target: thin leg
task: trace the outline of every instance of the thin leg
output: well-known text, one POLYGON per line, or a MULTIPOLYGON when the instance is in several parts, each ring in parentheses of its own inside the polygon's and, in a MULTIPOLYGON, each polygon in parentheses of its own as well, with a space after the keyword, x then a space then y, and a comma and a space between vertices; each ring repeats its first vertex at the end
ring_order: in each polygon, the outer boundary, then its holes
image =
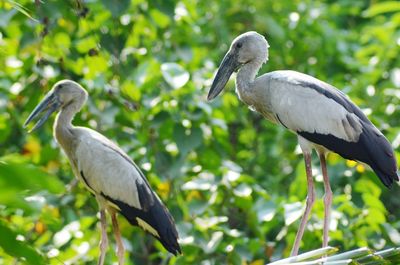
POLYGON ((301 219, 301 223, 296 236, 294 245, 291 254, 291 256, 296 256, 298 253, 299 248, 301 240, 303 236, 306 224, 313 205, 315 200, 315 193, 313 181, 312 176, 311 157, 311 153, 304 153, 304 157, 306 170, 307 180, 307 186, 308 190, 306 203, 306 207, 303 215, 301 219))
POLYGON ((116 213, 115 211, 112 211, 111 215, 113 228, 117 245, 117 251, 118 263, 119 265, 123 265, 124 263, 124 246, 122 241, 118 223, 116 213))
POLYGON ((102 265, 104 264, 105 256, 108 245, 107 230, 106 232, 107 225, 106 218, 106 214, 104 209, 100 210, 100 216, 101 228, 102 236, 101 234, 100 251, 100 255, 98 263, 98 265, 102 265))
POLYGON ((328 246, 329 236, 329 229, 330 219, 332 200, 332 191, 330 186, 329 177, 327 173, 325 154, 320 154, 320 162, 323 176, 325 193, 324 198, 324 216, 323 237, 323 247, 327 247, 328 246))

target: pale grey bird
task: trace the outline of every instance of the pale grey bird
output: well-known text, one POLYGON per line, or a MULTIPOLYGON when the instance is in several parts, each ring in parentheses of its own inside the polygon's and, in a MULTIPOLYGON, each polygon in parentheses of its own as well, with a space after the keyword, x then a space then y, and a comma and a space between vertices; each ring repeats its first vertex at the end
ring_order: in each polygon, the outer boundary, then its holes
POLYGON ((209 100, 213 99, 222 91, 233 72, 238 70, 236 78, 236 92, 241 100, 251 108, 273 123, 282 125, 291 131, 297 134, 299 144, 303 153, 305 162, 308 187, 308 191, 305 211, 300 224, 292 250, 291 255, 297 255, 308 217, 315 199, 315 192, 313 182, 311 166, 311 157, 312 149, 316 150, 319 156, 325 188, 324 203, 323 247, 328 246, 328 235, 332 194, 326 167, 326 156, 329 151, 336 153, 347 159, 363 162, 370 166, 385 186, 390 187, 394 181, 399 181, 395 156, 391 145, 381 132, 373 125, 363 113, 345 94, 334 87, 326 83, 308 75, 289 70, 275 71, 268 73, 256 78, 257 73, 261 67, 268 59, 268 43, 263 36, 255 32, 247 32, 234 39, 217 72, 208 95, 209 100))
POLYGON ((45 113, 30 131, 40 128, 53 112, 58 111, 53 130, 55 138, 66 154, 70 162, 74 174, 97 199, 100 209, 101 232, 100 255, 98 264, 103 265, 108 244, 106 229, 106 210, 110 213, 117 244, 117 253, 119 264, 124 264, 124 247, 122 242, 117 220, 116 213, 121 213, 132 225, 136 225, 147 231, 160 241, 165 248, 174 255, 182 252, 177 241, 178 235, 172 216, 156 194, 152 190, 147 180, 136 164, 118 146, 101 134, 88 128, 73 126, 71 122, 75 114, 80 111, 88 96, 87 92, 76 82, 69 80, 63 80, 56 83, 30 115, 24 124, 25 128, 32 120, 43 112, 45 113))

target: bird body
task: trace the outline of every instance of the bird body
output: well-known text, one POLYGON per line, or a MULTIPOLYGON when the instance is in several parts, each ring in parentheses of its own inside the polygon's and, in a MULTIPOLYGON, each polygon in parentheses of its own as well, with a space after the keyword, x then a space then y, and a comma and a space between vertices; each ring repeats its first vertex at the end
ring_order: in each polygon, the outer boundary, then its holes
POLYGON ((168 225, 173 224, 172 218, 157 196, 152 190, 144 175, 133 161, 115 144, 104 136, 93 130, 82 127, 75 127, 73 133, 76 137, 76 152, 70 158, 74 173, 85 185, 92 193, 101 198, 100 203, 105 205, 99 206, 102 208, 112 207, 123 214, 131 224, 139 226, 153 235, 164 245, 166 249, 175 254, 179 248, 176 243, 177 233, 175 229, 171 229, 168 225), (152 207, 156 207, 160 212, 154 211, 152 207))
POLYGON ((238 93, 244 102, 253 109, 260 113, 267 119, 275 123, 280 124, 313 144, 319 151, 323 148, 325 152, 332 151, 348 159, 363 162, 371 166, 371 167, 386 186, 391 186, 394 180, 397 180, 397 167, 391 146, 384 136, 368 119, 365 115, 344 93, 332 86, 311 76, 288 70, 267 73, 259 77, 246 88, 237 86, 238 93))
POLYGON ((370 165, 385 186, 390 187, 394 182, 399 180, 396 161, 393 150, 389 142, 377 128, 372 124, 361 110, 342 92, 331 85, 308 75, 288 70, 273 71, 256 78, 259 69, 268 59, 268 43, 263 36, 253 31, 243 34, 234 39, 217 72, 208 95, 209 100, 213 99, 222 91, 233 72, 238 70, 236 78, 236 91, 240 99, 253 110, 258 112, 273 123, 280 124, 298 135, 298 141, 304 155, 308 188, 306 206, 292 251, 292 256, 297 254, 308 217, 315 199, 315 193, 312 176, 311 165, 311 153, 314 148, 317 152, 320 159, 324 182, 325 192, 324 201, 325 207, 323 247, 328 245, 328 231, 332 193, 326 168, 326 155, 330 150, 347 159, 360 161, 370 165))
POLYGON ((161 242, 166 249, 175 255, 181 252, 177 239, 178 234, 172 217, 157 195, 153 192, 146 178, 129 156, 113 142, 101 134, 89 128, 73 126, 71 122, 74 116, 83 106, 87 98, 87 92, 78 84, 69 80, 64 80, 55 84, 53 88, 31 114, 25 123, 26 125, 41 112, 48 110, 32 130, 42 125, 52 112, 59 110, 55 121, 53 130, 55 138, 65 152, 70 162, 74 174, 96 198, 99 204, 101 216, 102 232, 101 254, 99 264, 104 264, 104 253, 107 243, 105 212, 106 210, 112 214, 113 225, 117 240, 119 263, 123 265, 123 246, 120 237, 118 225, 116 221, 115 213, 120 212, 133 225, 139 226, 150 233, 161 242))
POLYGON ((391 146, 383 135, 368 119, 365 115, 344 93, 332 86, 311 76, 294 71, 283 70, 268 73, 261 76, 244 88, 237 85, 237 92, 242 101, 261 114, 267 119, 274 123, 282 125, 310 142, 320 150, 325 148, 325 152, 332 151, 347 159, 360 161, 370 165, 381 180, 386 186, 390 186, 397 177, 397 169, 391 146))
MULTIPOLYGON (((112 142, 102 135, 90 129, 81 127, 76 127, 70 132, 73 139, 72 143, 74 152, 66 152, 76 177, 81 180, 90 191, 96 195, 102 194, 124 202, 139 209, 142 209, 139 199, 138 190, 136 184, 143 185, 144 181, 140 172, 129 157, 119 148, 112 142), (111 176, 119 176, 117 177, 109 177, 111 176)), ((56 139, 60 143, 64 150, 68 150, 68 146, 63 145, 57 136, 56 139)))

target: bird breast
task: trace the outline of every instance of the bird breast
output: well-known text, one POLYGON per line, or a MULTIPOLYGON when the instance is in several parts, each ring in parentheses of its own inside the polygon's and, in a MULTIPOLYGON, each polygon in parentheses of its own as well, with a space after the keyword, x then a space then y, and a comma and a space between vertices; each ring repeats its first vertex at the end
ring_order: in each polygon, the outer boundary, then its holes
POLYGON ((270 109, 284 126, 295 132, 302 132, 316 133, 328 135, 329 134, 349 142, 356 142, 362 132, 362 123, 357 115, 346 110, 344 107, 334 100, 309 87, 305 87, 288 82, 284 82, 280 79, 271 79, 269 89, 270 101, 270 109))
MULTIPOLYGON (((103 194, 116 200, 118 200, 138 209, 143 209, 139 199, 137 184, 142 184, 145 180, 141 177, 141 173, 131 160, 114 144, 109 140, 97 132, 84 128, 80 127, 76 129, 79 133, 79 143, 74 153, 78 164, 78 175, 81 171, 85 178, 84 182, 93 190, 98 194, 103 194)), ((78 178, 83 179, 79 175, 78 178)))
POLYGON ((250 84, 247 89, 240 89, 236 86, 236 92, 240 100, 246 104, 249 108, 251 110, 259 113, 265 118, 271 122, 276 124, 280 124, 276 116, 271 109, 270 97, 267 92, 264 88, 259 86, 257 79, 254 83, 250 84))

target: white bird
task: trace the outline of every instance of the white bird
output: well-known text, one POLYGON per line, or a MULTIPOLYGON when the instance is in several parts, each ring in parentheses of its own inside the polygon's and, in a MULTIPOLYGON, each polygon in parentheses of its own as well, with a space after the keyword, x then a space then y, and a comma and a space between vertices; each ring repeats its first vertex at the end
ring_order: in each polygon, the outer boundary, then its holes
POLYGON ((251 108, 273 123, 282 125, 291 131, 297 134, 299 144, 303 153, 305 162, 308 187, 306 206, 292 250, 291 255, 297 255, 308 217, 315 199, 315 193, 312 176, 311 163, 312 148, 316 150, 319 156, 323 176, 325 192, 324 199, 323 247, 328 246, 328 234, 332 193, 326 167, 326 156, 329 151, 336 153, 347 159, 363 162, 370 166, 385 186, 390 187, 394 181, 398 181, 396 160, 391 145, 381 132, 373 125, 363 113, 345 94, 334 87, 326 83, 308 75, 293 71, 286 70, 270 72, 256 78, 257 73, 261 67, 268 59, 268 43, 262 35, 252 31, 243 34, 234 39, 217 72, 208 95, 208 100, 214 99, 223 89, 232 73, 238 70, 236 78, 236 92, 241 100, 251 108))
POLYGON ((169 212, 158 197, 152 190, 146 178, 134 162, 114 143, 96 131, 83 127, 76 127, 71 124, 73 117, 80 110, 87 100, 88 94, 78 83, 70 80, 63 80, 56 83, 30 115, 23 126, 25 127, 42 112, 46 111, 31 131, 43 125, 52 113, 59 110, 54 125, 53 132, 55 138, 66 154, 70 162, 74 174, 97 199, 100 209, 100 217, 102 234, 100 245, 100 255, 98 264, 103 265, 108 244, 106 229, 106 210, 110 213, 117 244, 117 253, 119 264, 124 264, 124 247, 122 242, 117 220, 116 213, 120 213, 133 225, 139 226, 151 234, 162 243, 165 248, 174 255, 182 252, 177 241, 178 235, 173 219, 169 212))

